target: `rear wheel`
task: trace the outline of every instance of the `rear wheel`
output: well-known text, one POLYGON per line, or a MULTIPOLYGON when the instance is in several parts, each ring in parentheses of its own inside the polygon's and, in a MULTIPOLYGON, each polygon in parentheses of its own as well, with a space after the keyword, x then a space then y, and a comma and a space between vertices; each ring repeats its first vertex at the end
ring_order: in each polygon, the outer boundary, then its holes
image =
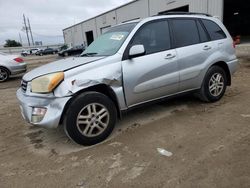
POLYGON ((88 92, 80 95, 72 102, 68 109, 64 123, 64 128, 66 133, 72 140, 81 145, 87 146, 96 144, 106 139, 111 133, 116 123, 117 117, 117 113, 116 108, 113 102, 106 96, 100 93, 94 92, 88 92))
POLYGON ((200 91, 200 97, 203 101, 210 102, 215 102, 221 99, 223 96, 226 90, 227 84, 227 78, 226 73, 223 68, 222 68, 218 66, 212 66, 208 71, 205 77, 202 87, 200 91))
POLYGON ((68 52, 65 52, 64 55, 66 57, 69 55, 68 52))
POLYGON ((8 80, 9 76, 9 71, 7 69, 0 67, 0 82, 4 82, 8 80))

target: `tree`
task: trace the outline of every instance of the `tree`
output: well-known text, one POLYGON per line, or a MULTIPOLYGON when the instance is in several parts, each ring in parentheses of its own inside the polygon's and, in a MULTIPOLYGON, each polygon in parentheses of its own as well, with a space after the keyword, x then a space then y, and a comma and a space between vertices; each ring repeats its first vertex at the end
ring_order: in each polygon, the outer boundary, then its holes
POLYGON ((18 47, 22 46, 22 44, 14 40, 12 40, 8 39, 7 41, 6 39, 6 42, 4 46, 5 47, 18 47))

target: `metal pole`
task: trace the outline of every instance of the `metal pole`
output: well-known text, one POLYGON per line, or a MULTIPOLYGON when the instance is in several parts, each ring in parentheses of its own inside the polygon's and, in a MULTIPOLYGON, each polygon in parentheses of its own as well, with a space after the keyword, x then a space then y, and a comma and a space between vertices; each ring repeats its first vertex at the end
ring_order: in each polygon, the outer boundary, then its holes
POLYGON ((32 31, 30 24, 29 17, 28 19, 28 25, 30 32, 31 37, 33 46, 34 46, 34 43, 32 31))
POLYGON ((19 34, 19 38, 21 45, 22 43, 22 38, 20 32, 19 34))
POLYGON ((24 13, 23 16, 24 22, 26 34, 27 36, 28 44, 30 47, 30 42, 28 32, 28 28, 26 24, 26 19, 24 13))

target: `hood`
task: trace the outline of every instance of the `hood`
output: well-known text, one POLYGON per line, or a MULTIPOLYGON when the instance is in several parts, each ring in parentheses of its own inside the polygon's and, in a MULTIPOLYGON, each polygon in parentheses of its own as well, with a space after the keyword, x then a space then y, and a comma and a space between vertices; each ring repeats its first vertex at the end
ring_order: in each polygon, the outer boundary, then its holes
POLYGON ((48 74, 52 73, 65 71, 73 68, 87 64, 104 58, 105 57, 74 57, 70 58, 64 59, 47 64, 32 70, 24 75, 23 79, 26 81, 30 81, 37 77, 48 74))

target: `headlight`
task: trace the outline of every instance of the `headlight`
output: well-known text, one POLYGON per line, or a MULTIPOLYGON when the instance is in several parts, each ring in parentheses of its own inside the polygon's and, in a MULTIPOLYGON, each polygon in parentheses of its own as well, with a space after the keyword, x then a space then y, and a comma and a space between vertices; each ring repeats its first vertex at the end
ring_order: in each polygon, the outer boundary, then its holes
POLYGON ((64 78, 64 73, 62 72, 57 72, 59 73, 54 73, 42 76, 37 78, 33 80, 32 79, 31 86, 31 92, 36 93, 49 93, 53 91, 64 78))

